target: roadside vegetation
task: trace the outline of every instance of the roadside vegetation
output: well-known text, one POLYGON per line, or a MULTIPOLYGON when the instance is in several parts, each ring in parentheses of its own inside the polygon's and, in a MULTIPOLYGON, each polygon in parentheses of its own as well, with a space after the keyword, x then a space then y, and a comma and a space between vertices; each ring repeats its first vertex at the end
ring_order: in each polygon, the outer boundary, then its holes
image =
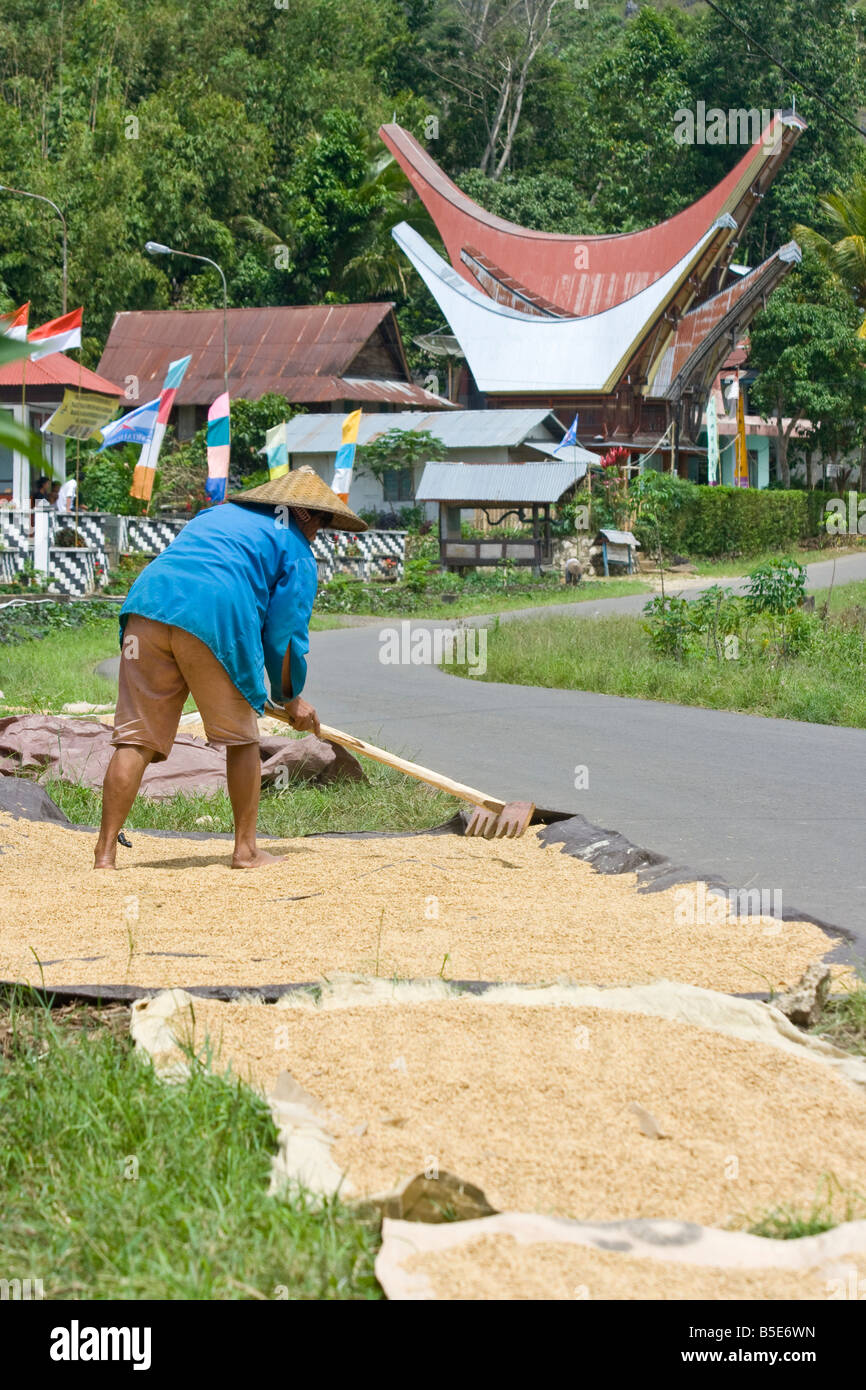
POLYGON ((816 595, 814 612, 804 610, 805 574, 793 561, 790 565, 764 566, 754 570, 747 595, 738 598, 718 585, 691 602, 677 596, 654 596, 642 617, 610 617, 578 622, 563 616, 493 625, 489 635, 486 674, 476 680, 580 690, 861 728, 866 726, 866 582, 843 585, 816 595))
POLYGON ((56 1011, 14 996, 0 1004, 0 1184, 3 1194, 3 1220, 0 1224, 0 1267, 10 1276, 42 1280, 46 1300, 321 1300, 382 1298, 372 1267, 379 1241, 379 1218, 357 1212, 335 1199, 315 1200, 300 1191, 272 1198, 266 1195, 277 1134, 265 1100, 235 1078, 213 1074, 206 1054, 191 1062, 190 1079, 183 1085, 165 1085, 128 1039, 126 1008, 94 1010, 76 1006, 56 1011))

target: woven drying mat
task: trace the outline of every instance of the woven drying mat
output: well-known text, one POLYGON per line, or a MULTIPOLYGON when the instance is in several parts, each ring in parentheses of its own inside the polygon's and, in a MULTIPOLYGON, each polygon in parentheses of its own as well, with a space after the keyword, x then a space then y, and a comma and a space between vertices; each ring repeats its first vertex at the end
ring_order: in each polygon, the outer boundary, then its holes
MULTIPOLYGON (((763 1266, 722 1268, 662 1258, 637 1258, 616 1248, 622 1243, 615 1230, 608 1237, 613 1248, 605 1250, 570 1241, 564 1229, 558 1239, 522 1239, 506 1230, 483 1229, 497 1223, 472 1221, 473 1234, 453 1226, 407 1230, 406 1223, 389 1223, 401 1232, 399 1237, 386 1231, 384 1255, 389 1241, 402 1246, 396 1263, 397 1251, 388 1261, 394 1274, 383 1281, 389 1297, 446 1300, 825 1300, 851 1297, 851 1290, 866 1288, 866 1233, 847 1225, 850 1243, 859 1247, 857 1252, 846 1250, 843 1230, 835 1231, 837 1252, 822 1255, 812 1239, 789 1242, 755 1241, 764 1249, 753 1256, 767 1261, 763 1266), (440 1247, 408 1254, 416 1242, 436 1241, 440 1247), (798 1267, 776 1265, 781 1255, 799 1255, 798 1267), (802 1252, 783 1247, 807 1246, 802 1252)), ((533 1223, 531 1218, 508 1215, 515 1228, 533 1223)), ((727 1232, 709 1232, 722 1245, 727 1232)))
POLYGON ((231 871, 227 844, 219 839, 163 839, 131 833, 132 849, 119 849, 119 873, 92 872, 92 837, 76 829, 0 815, 3 891, 0 978, 34 985, 253 986, 361 973, 387 977, 538 982, 565 979, 610 985, 672 979, 733 993, 758 993, 792 987, 809 964, 827 954, 837 943, 814 923, 714 915, 710 922, 682 923, 682 886, 654 893, 637 893, 635 874, 604 875, 571 854, 541 844, 534 828, 519 840, 496 841, 430 834, 403 839, 301 838, 271 844, 286 860, 270 870, 231 871))
POLYGON ((418 1172, 446 1171, 481 1189, 494 1210, 539 1211, 593 1222, 637 1217, 686 1220, 719 1226, 747 1223, 779 1204, 809 1209, 829 1173, 836 1187, 827 1197, 838 1220, 847 1219, 846 1197, 866 1187, 866 1088, 846 1078, 866 1079, 866 1065, 806 1038, 765 1005, 672 985, 639 1007, 676 1009, 709 1019, 706 1027, 615 1007, 543 1004, 510 988, 499 1003, 491 996, 431 997, 437 987, 400 986, 393 1002, 384 997, 385 981, 378 988, 314 1000, 294 995, 279 1005, 215 1003, 167 993, 133 1009, 133 1032, 163 1066, 172 1063, 171 1036, 269 1093, 286 1071, 293 1091, 309 1104, 302 1121, 307 1132, 318 1106, 330 1136, 333 1177, 345 1196, 378 1196, 398 1190, 418 1172), (149 1013, 160 1030, 146 1041, 139 1021, 149 1013))

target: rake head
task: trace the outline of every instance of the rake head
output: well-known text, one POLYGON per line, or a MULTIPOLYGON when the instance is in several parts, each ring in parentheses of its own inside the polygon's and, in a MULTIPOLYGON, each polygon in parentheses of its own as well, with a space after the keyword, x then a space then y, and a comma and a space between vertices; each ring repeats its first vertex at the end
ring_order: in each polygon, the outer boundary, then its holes
POLYGON ((517 801, 505 804, 500 812, 476 807, 465 830, 465 836, 480 836, 488 839, 497 838, 516 838, 523 835, 530 822, 536 806, 532 803, 517 801))

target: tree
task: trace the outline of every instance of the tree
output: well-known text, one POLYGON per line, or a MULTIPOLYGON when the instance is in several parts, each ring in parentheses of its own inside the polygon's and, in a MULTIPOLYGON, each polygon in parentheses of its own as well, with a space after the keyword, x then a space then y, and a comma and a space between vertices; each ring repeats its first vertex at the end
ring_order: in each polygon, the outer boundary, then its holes
POLYGON ((359 472, 367 471, 373 476, 381 480, 387 471, 414 468, 417 464, 443 458, 446 452, 445 445, 432 432, 425 430, 403 430, 394 427, 366 445, 358 447, 356 458, 359 472))
POLYGON ((784 487, 790 487, 789 447, 799 421, 811 421, 809 440, 834 462, 861 442, 863 412, 866 408, 866 341, 858 337, 859 314, 852 301, 815 256, 805 256, 802 266, 792 271, 754 321, 750 338, 749 365, 760 372, 749 397, 766 419, 772 419, 776 430, 776 457, 778 477, 784 487))
POLYGON ((794 236, 820 259, 842 286, 846 288, 863 313, 857 336, 866 337, 866 172, 855 173, 849 192, 837 191, 822 198, 820 204, 838 239, 834 241, 812 228, 799 225, 794 229, 794 236))
POLYGON ((533 68, 550 37, 553 15, 559 0, 445 0, 428 42, 427 53, 418 60, 434 77, 446 108, 454 103, 472 113, 481 127, 484 139, 477 165, 482 172, 498 180, 509 165, 533 68))

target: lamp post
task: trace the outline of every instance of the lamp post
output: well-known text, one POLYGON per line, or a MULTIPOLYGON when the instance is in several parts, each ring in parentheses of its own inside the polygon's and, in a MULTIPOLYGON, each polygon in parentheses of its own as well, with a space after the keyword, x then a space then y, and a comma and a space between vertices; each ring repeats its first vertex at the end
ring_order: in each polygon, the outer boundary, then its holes
POLYGON ((62 306, 64 316, 67 311, 67 226, 64 214, 55 202, 43 195, 38 195, 34 193, 4 185, 0 185, 0 192, 8 192, 13 195, 31 198, 48 204, 57 214, 60 218, 62 226, 62 306))
POLYGON ((227 288, 226 279, 221 267, 215 261, 210 258, 183 251, 149 240, 145 245, 145 251, 152 255, 167 255, 174 254, 205 263, 215 268, 221 277, 224 303, 223 308, 224 369, 224 382, 226 395, 228 392, 228 344, 227 321, 227 288))

